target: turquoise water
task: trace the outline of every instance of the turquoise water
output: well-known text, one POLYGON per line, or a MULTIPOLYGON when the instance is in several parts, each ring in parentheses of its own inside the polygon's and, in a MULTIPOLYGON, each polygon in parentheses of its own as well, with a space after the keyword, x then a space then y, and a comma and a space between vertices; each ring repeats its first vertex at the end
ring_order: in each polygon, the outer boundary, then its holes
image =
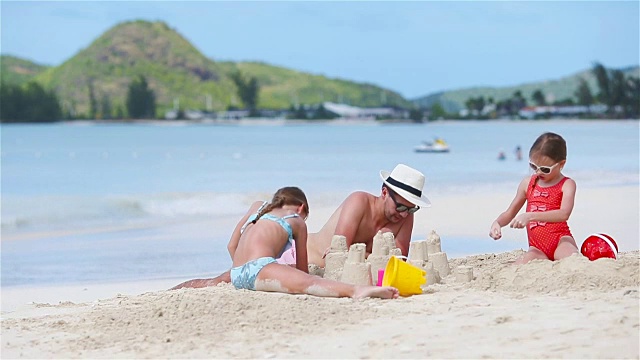
MULTIPOLYGON (((491 122, 441 122, 426 124, 308 124, 275 125, 147 124, 97 124, 1 125, 2 214, 2 237, 12 238, 28 235, 29 240, 2 241, 2 286, 33 284, 140 279, 215 273, 224 270, 229 264, 225 237, 189 227, 195 220, 223 216, 240 216, 245 210, 247 202, 267 196, 281 186, 294 185, 301 187, 313 200, 334 203, 353 190, 380 191, 379 170, 390 170, 398 163, 405 163, 427 174, 427 193, 467 193, 484 189, 511 188, 528 172, 526 154, 532 141, 545 130, 561 133, 568 142, 568 162, 563 171, 582 187, 639 185, 639 121, 495 121, 491 122), (436 136, 446 139, 453 150, 447 154, 414 153, 412 148, 424 140, 431 140, 436 136), (526 160, 516 161, 512 151, 518 145, 522 146, 526 160), (496 160, 501 148, 508 154, 505 161, 496 160), (108 231, 83 233, 82 229, 102 229, 108 231), (68 230, 73 230, 75 235, 62 235, 68 230)), ((451 251, 461 254, 481 251, 484 243, 459 238, 451 251)))

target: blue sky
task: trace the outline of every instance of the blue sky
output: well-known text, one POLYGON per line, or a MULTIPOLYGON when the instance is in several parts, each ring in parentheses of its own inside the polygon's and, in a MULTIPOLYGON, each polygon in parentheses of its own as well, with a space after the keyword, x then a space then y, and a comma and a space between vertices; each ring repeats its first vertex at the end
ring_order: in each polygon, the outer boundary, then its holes
POLYGON ((107 30, 120 22, 138 19, 163 21, 176 30, 207 56, 215 60, 245 61, 255 60, 307 72, 374 84, 397 91, 407 98, 414 98, 438 91, 477 86, 504 86, 560 78, 588 68, 596 61, 613 68, 639 65, 640 10, 638 1, 613 2, 575 1, 570 2, 540 1, 522 2, 514 1, 472 2, 449 1, 431 2, 363 2, 243 1, 225 2, 203 1, 189 2, 167 1, 78 1, 46 2, 0 0, 1 32, 0 52, 51 65, 58 65, 76 54, 107 30))

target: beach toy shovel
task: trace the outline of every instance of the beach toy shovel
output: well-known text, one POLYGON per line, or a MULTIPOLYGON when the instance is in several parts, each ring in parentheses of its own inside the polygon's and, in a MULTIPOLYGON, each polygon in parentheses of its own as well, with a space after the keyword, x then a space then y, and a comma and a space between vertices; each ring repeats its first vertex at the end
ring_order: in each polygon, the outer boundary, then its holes
POLYGON ((394 256, 391 256, 386 266, 382 283, 383 286, 391 286, 397 288, 401 296, 409 296, 418 294, 422 294, 421 285, 426 283, 426 271, 411 264, 403 261, 394 256))
POLYGON ((382 286, 382 282, 384 275, 385 270, 383 269, 379 269, 378 271, 377 286, 382 286))

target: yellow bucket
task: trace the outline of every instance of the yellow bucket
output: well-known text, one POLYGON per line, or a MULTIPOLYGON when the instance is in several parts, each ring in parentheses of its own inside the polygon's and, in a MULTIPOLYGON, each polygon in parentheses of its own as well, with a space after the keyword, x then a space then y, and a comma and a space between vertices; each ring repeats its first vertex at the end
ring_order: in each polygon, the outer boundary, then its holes
POLYGON ((420 286, 426 282, 426 271, 411 264, 403 261, 394 256, 391 256, 386 266, 382 282, 382 286, 391 286, 397 288, 401 296, 408 296, 418 294, 422 294, 422 290, 420 286))

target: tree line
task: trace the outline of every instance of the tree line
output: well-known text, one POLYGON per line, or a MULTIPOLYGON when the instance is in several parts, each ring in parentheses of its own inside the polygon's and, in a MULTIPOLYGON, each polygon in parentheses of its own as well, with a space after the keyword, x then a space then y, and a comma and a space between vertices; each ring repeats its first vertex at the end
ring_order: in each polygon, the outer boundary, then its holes
MULTIPOLYGON (((552 105, 561 106, 582 105, 588 107, 599 104, 606 105, 607 109, 605 113, 606 117, 631 118, 638 118, 640 114, 640 78, 631 76, 625 76, 621 70, 609 70, 599 63, 595 63, 591 71, 597 82, 598 89, 595 95, 584 78, 580 78, 573 97, 552 101, 548 101, 542 90, 538 89, 531 94, 531 105, 542 106, 552 105)), ((466 110, 476 118, 486 118, 502 116, 516 117, 523 108, 529 106, 527 99, 523 96, 521 91, 517 89, 511 97, 496 102, 491 96, 486 99, 482 96, 469 98, 465 103, 466 110), (483 113, 487 108, 488 104, 491 111, 487 113, 483 113)), ((435 109, 441 117, 449 115, 440 108, 432 109, 432 115, 435 109)), ((596 115, 587 113, 587 117, 596 115)))
POLYGON ((35 82, 30 82, 23 86, 0 84, 0 121, 5 122, 45 122, 60 119, 62 115, 62 111, 56 93, 51 90, 47 91, 42 86, 35 82))
MULTIPOLYGON (((92 80, 88 81, 87 92, 89 103, 88 114, 73 114, 73 105, 64 110, 54 90, 45 89, 37 83, 33 81, 21 86, 0 83, 0 122, 50 122, 62 119, 150 119, 157 118, 156 109, 156 96, 144 76, 138 76, 129 83, 124 106, 113 107, 111 100, 107 95, 97 96, 92 80)), ((540 89, 534 91, 531 97, 532 104, 540 106, 551 105, 581 105, 590 106, 596 104, 607 105, 607 117, 639 118, 640 114, 640 78, 627 76, 620 70, 609 70, 599 63, 595 63, 592 72, 597 80, 598 92, 593 94, 586 80, 581 78, 572 98, 562 99, 548 103, 548 99, 540 89)), ((517 117, 521 109, 528 107, 528 101, 518 89, 511 97, 497 101, 491 97, 471 97, 465 103, 465 107, 474 118, 492 118, 500 116, 517 117), (491 111, 485 114, 488 104, 491 111)), ((257 107, 260 88, 257 78, 245 75, 237 71, 230 76, 236 87, 237 93, 250 117, 258 115, 257 107)), ((313 109, 305 106, 292 107, 289 112, 294 117, 304 119, 329 118, 333 116, 321 106, 313 109)), ((436 103, 430 108, 430 118, 461 118, 456 114, 448 114, 440 104, 436 103)), ((411 109, 410 118, 416 121, 422 121, 423 113, 422 109, 411 109)), ((184 118, 183 109, 178 109, 178 119, 184 118)), ((236 110, 236 106, 230 105, 228 110, 236 110)))
MULTIPOLYGON (((128 87, 125 103, 125 110, 121 106, 113 107, 111 100, 107 95, 97 96, 92 79, 87 82, 87 92, 89 107, 87 114, 75 114, 73 105, 64 110, 55 92, 51 90, 46 90, 39 84, 33 81, 21 86, 2 83, 0 85, 0 122, 51 122, 66 119, 70 120, 78 118, 87 119, 152 119, 157 118, 156 110, 157 110, 155 92, 151 89, 145 76, 138 76, 132 80, 128 87)), ((238 95, 244 105, 250 112, 250 116, 256 116, 259 91, 260 87, 256 77, 248 77, 237 71, 230 76, 236 86, 238 95)), ((229 106, 230 111, 235 107, 229 106)), ((179 114, 185 113, 180 109, 179 114)), ((184 117, 178 115, 178 119, 184 117)))
POLYGON ((125 100, 127 116, 120 106, 114 112, 109 97, 104 96, 98 102, 91 80, 88 84, 89 113, 85 115, 73 113, 69 110, 65 113, 54 90, 46 90, 36 82, 32 81, 22 86, 2 83, 0 87, 0 122, 53 122, 62 119, 86 118, 91 119, 152 119, 156 117, 156 110, 155 93, 150 89, 145 76, 139 76, 130 83, 125 100))

